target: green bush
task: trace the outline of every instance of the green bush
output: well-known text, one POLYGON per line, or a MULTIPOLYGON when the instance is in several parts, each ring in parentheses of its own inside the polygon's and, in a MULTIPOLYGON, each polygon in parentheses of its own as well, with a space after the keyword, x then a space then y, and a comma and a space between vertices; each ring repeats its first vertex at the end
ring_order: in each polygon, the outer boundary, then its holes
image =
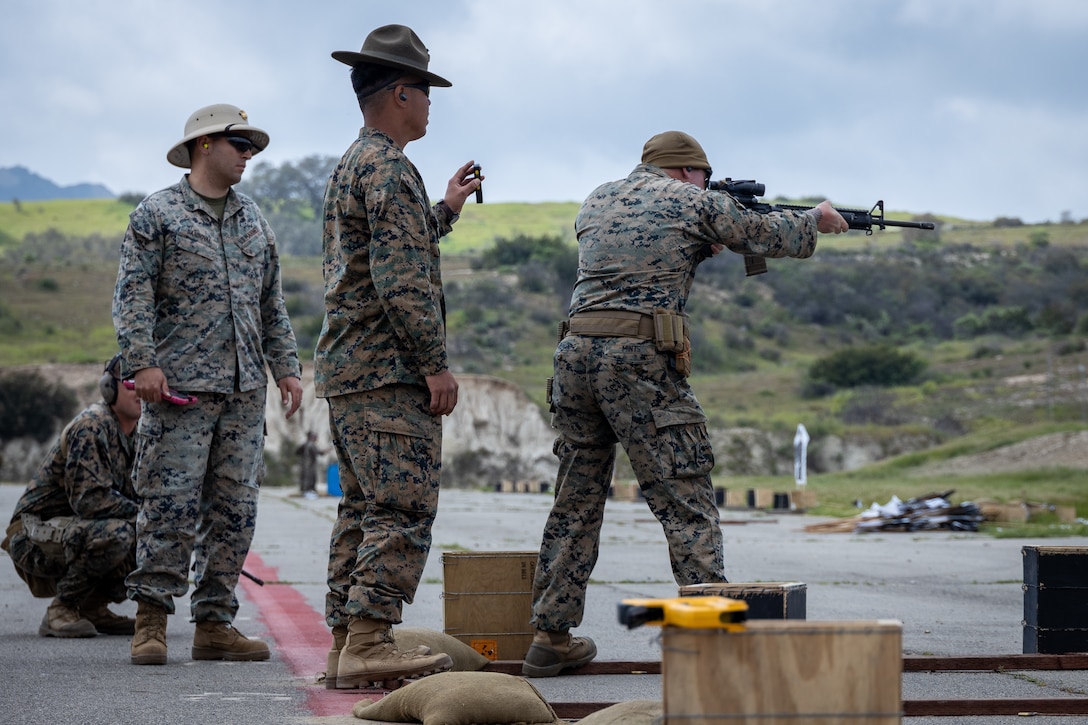
POLYGON ((1011 307, 995 307, 987 309, 979 314, 969 313, 957 319, 954 323, 954 328, 957 335, 962 338, 970 338, 987 334, 995 334, 1006 335, 1010 337, 1019 337, 1031 331, 1034 326, 1026 309, 1020 305, 1011 307))
POLYGON ((134 208, 140 204, 147 194, 140 192, 124 192, 117 197, 118 202, 127 206, 134 208))
POLYGON ((20 437, 30 436, 41 442, 47 441, 54 433, 58 426, 66 423, 75 414, 78 403, 74 392, 65 386, 48 382, 37 372, 16 371, 0 378, 0 440, 5 441, 20 437))
POLYGON ((825 383, 836 388, 852 388, 866 386, 886 387, 912 384, 918 380, 926 368, 926 363, 915 355, 886 345, 856 348, 845 348, 815 362, 809 369, 809 378, 814 383, 825 383))

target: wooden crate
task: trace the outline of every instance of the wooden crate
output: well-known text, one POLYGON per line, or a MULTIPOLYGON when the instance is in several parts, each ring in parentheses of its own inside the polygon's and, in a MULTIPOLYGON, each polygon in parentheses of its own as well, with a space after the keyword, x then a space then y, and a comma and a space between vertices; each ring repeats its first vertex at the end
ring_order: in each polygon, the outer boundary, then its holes
POLYGON ((746 725, 829 725, 848 722, 852 725, 888 725, 901 722, 902 624, 891 620, 851 621, 782 621, 765 620, 748 622, 744 632, 666 627, 662 629, 663 722, 690 725, 720 725, 724 722, 746 725))
POLYGON ((726 489, 725 506, 728 508, 748 508, 748 491, 743 489, 726 489))
POLYGON ((1015 523, 1024 523, 1028 521, 1029 515, 1028 508, 1023 504, 1005 504, 986 502, 979 505, 980 511, 984 518, 988 521, 1015 523))
POLYGON ((1024 566, 1024 586, 1023 653, 1028 654, 1060 654, 1074 652, 1088 652, 1088 552, 1088 547, 1062 546, 1024 546, 1022 550, 1024 566))
POLYGON ((755 489, 752 503, 755 509, 773 509, 775 500, 775 492, 770 489, 755 489))
POLYGON ((799 511, 804 511, 817 505, 817 496, 816 491, 803 488, 799 488, 790 492, 790 497, 791 509, 799 511))
POLYGON ((683 586, 679 587, 679 596, 719 596, 744 601, 748 606, 747 619, 806 619, 807 586, 803 583, 795 582, 758 582, 746 583, 730 582, 728 583, 711 583, 683 586))
POLYGON ((531 615, 532 584, 538 555, 538 551, 515 551, 511 552, 446 552, 442 555, 444 574, 443 600, 444 632, 464 642, 492 660, 523 660, 533 639, 533 631, 529 623, 531 615))
POLYGON ((644 498, 640 487, 637 482, 628 482, 614 482, 610 487, 608 497, 621 501, 640 501, 644 498))

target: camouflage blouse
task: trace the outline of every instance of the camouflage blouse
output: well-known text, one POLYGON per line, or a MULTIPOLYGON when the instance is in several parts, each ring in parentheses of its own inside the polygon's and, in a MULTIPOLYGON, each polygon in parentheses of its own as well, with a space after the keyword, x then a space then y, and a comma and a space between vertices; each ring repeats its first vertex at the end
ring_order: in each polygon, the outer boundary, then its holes
POLYGON ((288 376, 301 377, 297 348, 282 293, 280 264, 272 230, 252 199, 230 190, 221 220, 183 177, 179 183, 149 196, 132 212, 121 250, 121 259, 113 304, 113 317, 120 346, 129 370, 160 366, 172 388, 186 392, 234 393, 255 390, 267 385, 266 363, 276 381, 288 376))
POLYGON ((396 383, 425 384, 424 376, 439 374, 448 368, 438 239, 451 230, 451 220, 441 206, 431 206, 418 170, 386 134, 371 128, 363 128, 358 139, 350 146, 331 175, 325 192, 323 246, 326 315, 315 353, 315 384, 318 397, 330 397, 396 383))
POLYGON ((133 461, 133 438, 122 431, 120 422, 110 407, 102 401, 87 407, 69 423, 46 456, 40 469, 18 501, 12 520, 21 517, 24 512, 29 512, 44 520, 57 516, 76 516, 86 519, 116 519, 135 520, 138 508, 130 474, 133 461))
POLYGON ((748 211, 723 192, 707 191, 667 176, 660 167, 640 163, 627 178, 602 185, 591 193, 578 212, 575 225, 579 246, 579 271, 571 302, 570 314, 607 309, 651 314, 656 308, 679 314, 684 311, 697 265, 709 257, 708 245, 720 244, 732 251, 770 257, 810 257, 816 246, 816 223, 813 216, 804 212, 777 212, 764 214, 748 211))

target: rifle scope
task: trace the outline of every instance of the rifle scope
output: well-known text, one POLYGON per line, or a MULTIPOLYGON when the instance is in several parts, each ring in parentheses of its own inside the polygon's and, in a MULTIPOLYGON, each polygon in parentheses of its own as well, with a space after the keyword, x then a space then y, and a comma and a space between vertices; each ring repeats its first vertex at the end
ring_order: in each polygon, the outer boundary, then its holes
POLYGON ((711 181, 708 185, 708 190, 720 191, 724 191, 736 197, 760 197, 765 195, 765 185, 753 180, 733 180, 728 178, 720 181, 711 181))

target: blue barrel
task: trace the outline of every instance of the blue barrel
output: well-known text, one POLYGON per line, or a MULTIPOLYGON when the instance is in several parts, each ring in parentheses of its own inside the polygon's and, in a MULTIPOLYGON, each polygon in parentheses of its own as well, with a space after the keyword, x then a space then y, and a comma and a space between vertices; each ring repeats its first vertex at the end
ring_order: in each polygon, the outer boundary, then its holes
POLYGON ((338 496, 342 495, 340 484, 338 463, 332 463, 328 465, 327 474, 327 493, 331 496, 338 496))

